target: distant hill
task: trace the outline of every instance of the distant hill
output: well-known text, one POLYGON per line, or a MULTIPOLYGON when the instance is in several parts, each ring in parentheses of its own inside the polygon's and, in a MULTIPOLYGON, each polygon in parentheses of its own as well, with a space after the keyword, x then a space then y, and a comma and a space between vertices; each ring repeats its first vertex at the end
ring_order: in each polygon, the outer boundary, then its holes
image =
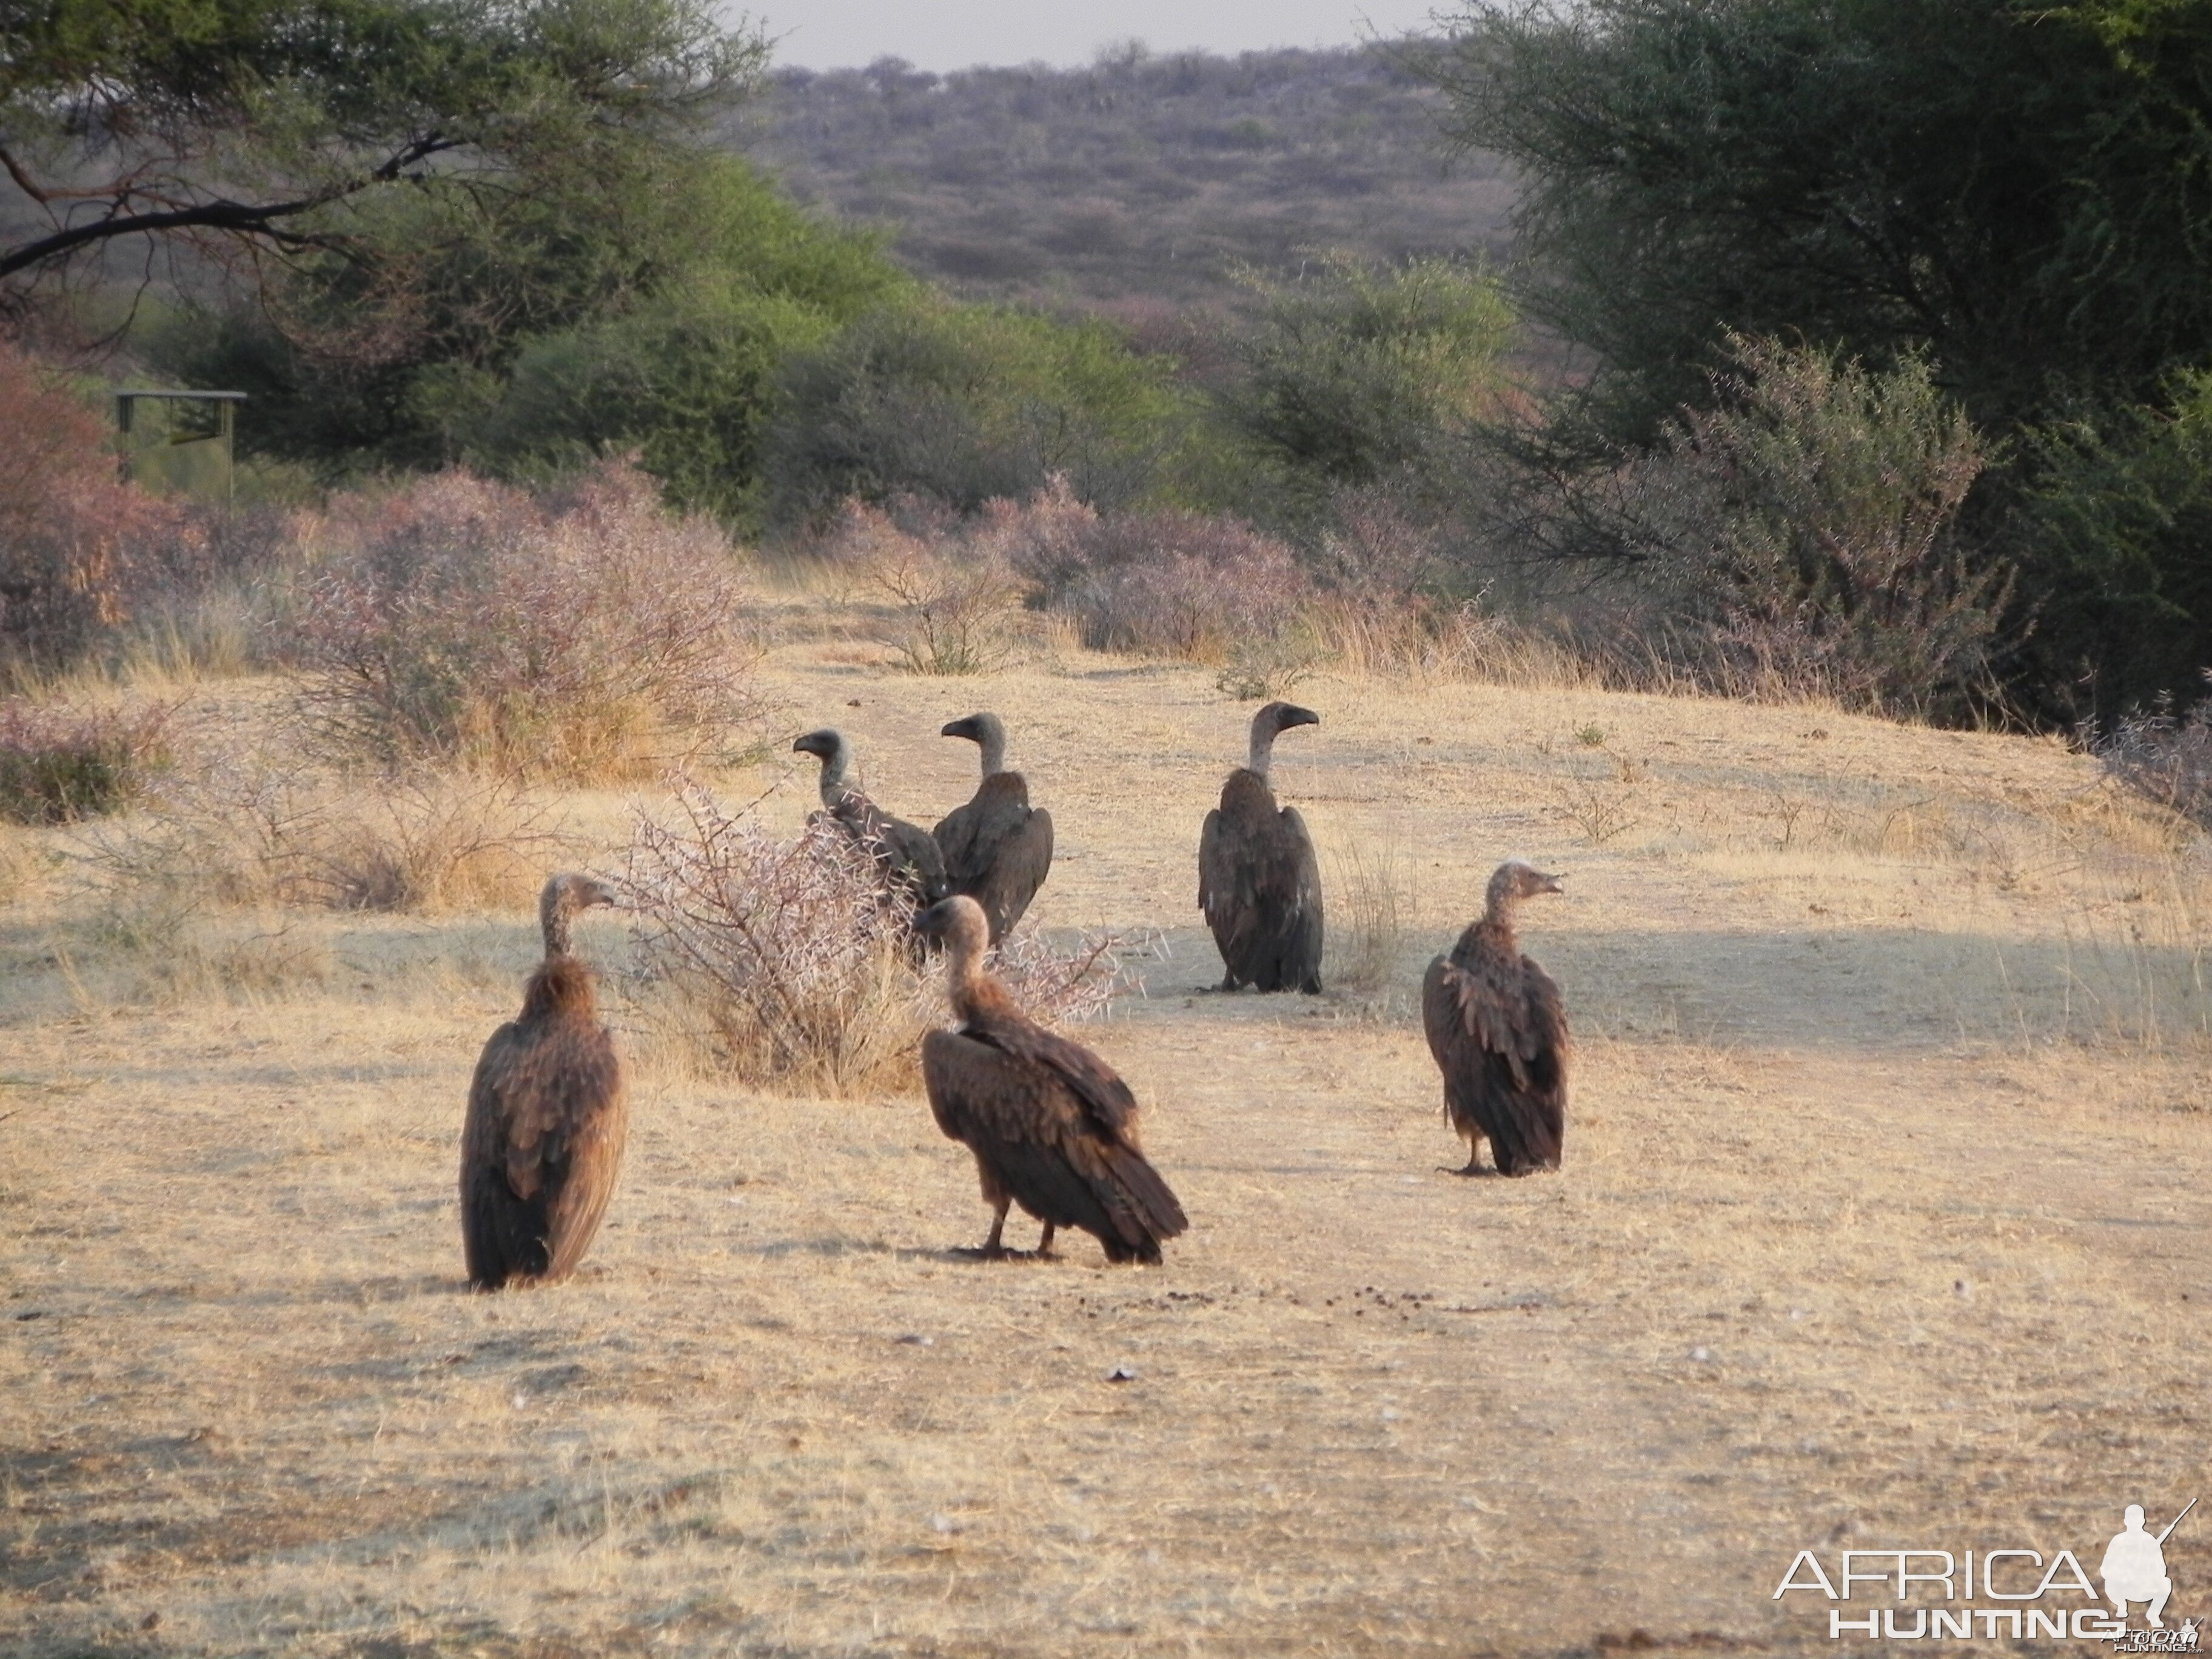
POLYGON ((1234 303, 1239 264, 1283 275, 1317 252, 1338 247, 1386 258, 1429 253, 1504 252, 1512 189, 1498 160, 1480 155, 1447 158, 1437 134, 1438 94, 1413 78, 1388 47, 1152 58, 1133 48, 1083 70, 978 68, 939 77, 890 58, 857 71, 782 70, 730 130, 729 139, 803 199, 893 231, 892 252, 912 269, 965 295, 1073 303, 1143 321, 1147 313, 1234 303))

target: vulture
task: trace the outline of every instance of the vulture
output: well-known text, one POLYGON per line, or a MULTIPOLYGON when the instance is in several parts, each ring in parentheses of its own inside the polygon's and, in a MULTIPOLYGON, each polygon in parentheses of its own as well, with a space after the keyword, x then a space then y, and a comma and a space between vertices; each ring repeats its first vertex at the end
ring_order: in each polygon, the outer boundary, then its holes
POLYGON ((1437 957, 1427 971, 1422 999, 1428 1044, 1443 1073, 1446 1115, 1455 1130, 1469 1141, 1469 1162, 1458 1174, 1480 1174, 1479 1146, 1486 1136, 1499 1174, 1516 1176, 1560 1165, 1571 1042, 1559 988, 1545 971, 1517 948, 1513 915, 1522 898, 1562 890, 1559 878, 1516 859, 1500 866, 1489 882, 1486 915, 1468 927, 1449 955, 1437 957))
POLYGON ((972 740, 981 747, 981 779, 974 797, 937 824, 933 833, 943 859, 949 893, 970 896, 982 907, 989 925, 989 942, 996 946, 1023 915, 1048 875, 1053 854, 1053 829, 1049 813, 1030 807, 1023 775, 1004 769, 1006 739, 1002 721, 994 714, 980 713, 944 725, 940 735, 972 740))
POLYGON ((821 728, 796 738, 793 751, 816 755, 821 761, 819 790, 823 816, 873 857, 884 893, 905 892, 918 911, 944 896, 946 890, 944 862, 937 843, 927 830, 885 813, 847 781, 853 763, 849 739, 834 728, 821 728))
POLYGON ((614 1186, 625 1140, 628 1116, 624 1077, 610 1032, 599 1019, 591 970, 570 951, 570 921, 583 907, 615 902, 612 890, 592 878, 573 873, 554 875, 540 895, 544 959, 526 983, 521 1012, 488 1040, 472 1079, 462 1143, 459 1184, 466 1264, 472 1287, 488 1291, 516 1283, 556 1283, 576 1267, 601 1221, 614 1186))
POLYGON ((1322 899, 1316 850, 1302 818, 1294 808, 1279 809, 1267 779, 1273 741, 1281 730, 1319 723, 1318 714, 1297 705, 1273 701, 1257 711, 1251 722, 1248 764, 1229 775, 1218 808, 1207 815, 1200 840, 1199 902, 1226 967, 1224 992, 1249 983, 1260 991, 1320 992, 1323 937, 1322 899))
POLYGON ((917 932, 943 945, 949 962, 948 991, 958 1028, 930 1032, 922 1042, 922 1069, 933 1114, 944 1134, 967 1146, 976 1159, 983 1198, 995 1216, 980 1256, 1005 1257, 1001 1235, 1011 1204, 1043 1223, 1036 1255, 1048 1256, 1057 1228, 1075 1226, 1095 1235, 1110 1261, 1159 1262, 1162 1241, 1183 1232, 1188 1224, 1178 1200, 1139 1150, 1134 1133, 1137 1103, 1125 1082, 1094 1054, 1029 1020, 1003 984, 983 969, 989 926, 981 905, 966 896, 953 896, 932 907, 917 921, 917 932))

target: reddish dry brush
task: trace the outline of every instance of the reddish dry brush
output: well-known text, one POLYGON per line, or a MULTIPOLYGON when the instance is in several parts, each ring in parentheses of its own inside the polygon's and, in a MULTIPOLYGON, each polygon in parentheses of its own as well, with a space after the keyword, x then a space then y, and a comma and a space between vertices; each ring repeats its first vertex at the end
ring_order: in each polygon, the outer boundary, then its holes
POLYGON ((147 578, 204 533, 190 508, 122 483, 107 425, 54 374, 21 352, 0 343, 0 407, 9 410, 9 441, 0 447, 0 642, 19 659, 42 665, 66 661, 129 619, 147 578))
MULTIPOLYGON (((698 785, 679 782, 670 815, 639 814, 618 886, 639 920, 636 954, 627 981, 632 1000, 666 1052, 746 1083, 848 1095, 908 1082, 921 1036, 941 1020, 942 996, 912 949, 908 901, 881 895, 872 860, 832 825, 813 821, 795 839, 778 836, 698 785)), ((1026 929, 1002 948, 999 969, 1033 1016, 1046 1021, 1086 1018, 1134 981, 1124 963, 1130 947, 1119 935, 1090 936, 1066 950, 1026 929)))
POLYGON ((648 478, 625 462, 611 461, 566 488, 534 495, 458 471, 416 481, 382 498, 334 501, 329 519, 340 544, 305 597, 295 638, 313 726, 332 754, 389 765, 457 759, 507 771, 575 781, 641 774, 701 751, 758 713, 743 584, 732 550, 711 523, 665 514, 648 478))

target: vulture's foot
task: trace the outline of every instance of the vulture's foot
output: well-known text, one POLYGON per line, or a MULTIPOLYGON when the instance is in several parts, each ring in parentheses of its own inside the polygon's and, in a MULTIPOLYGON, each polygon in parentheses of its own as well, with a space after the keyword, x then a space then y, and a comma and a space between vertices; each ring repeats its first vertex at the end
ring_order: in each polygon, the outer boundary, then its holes
POLYGON ((963 1258, 980 1261, 995 1261, 1021 1259, 1026 1253, 1009 1249, 994 1240, 975 1247, 955 1247, 953 1254, 963 1258))
POLYGON ((1463 1177, 1479 1177, 1490 1176, 1498 1172, 1480 1164, 1475 1158, 1472 1157, 1466 1166, 1438 1166, 1440 1172, 1451 1174, 1463 1177))

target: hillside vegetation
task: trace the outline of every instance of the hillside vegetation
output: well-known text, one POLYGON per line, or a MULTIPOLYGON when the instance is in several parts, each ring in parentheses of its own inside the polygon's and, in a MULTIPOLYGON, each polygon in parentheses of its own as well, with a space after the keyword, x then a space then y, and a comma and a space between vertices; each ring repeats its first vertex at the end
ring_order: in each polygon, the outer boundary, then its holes
POLYGON ((1106 307, 1137 319, 1164 307, 1235 304, 1241 266, 1279 276, 1332 249, 1376 260, 1505 252, 1511 184, 1495 158, 1475 153, 1447 159, 1440 136, 1443 100, 1410 70, 1407 46, 1248 53, 1240 56, 1109 54, 1086 69, 980 68, 939 76, 890 58, 856 71, 780 70, 728 137, 802 199, 889 232, 893 255, 919 274, 972 295, 1106 307))

